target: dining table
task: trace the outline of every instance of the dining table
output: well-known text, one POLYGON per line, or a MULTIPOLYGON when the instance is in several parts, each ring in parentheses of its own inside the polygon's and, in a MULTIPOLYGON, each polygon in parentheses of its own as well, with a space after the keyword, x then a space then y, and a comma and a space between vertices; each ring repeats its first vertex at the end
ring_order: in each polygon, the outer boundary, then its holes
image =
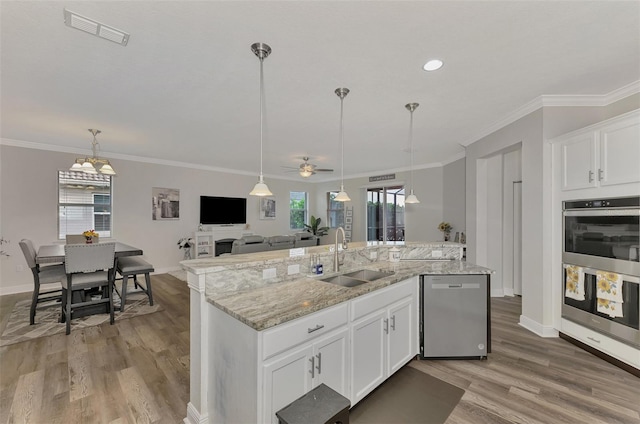
MULTIPOLYGON (((42 245, 38 250, 36 257, 36 263, 41 264, 64 263, 65 259, 65 253, 64 244, 54 244, 50 245, 42 245)), ((115 280, 115 273, 118 258, 122 257, 143 255, 143 250, 120 242, 115 241, 115 253, 114 266, 111 272, 113 272, 112 278, 115 280)), ((108 313, 108 304, 85 307, 72 313, 72 318, 103 313, 108 313)), ((84 301, 84 296, 91 295, 83 290, 73 290, 74 303, 84 301)), ((102 296, 108 296, 106 291, 102 289, 102 296)), ((114 287, 117 292, 119 290, 114 287)))

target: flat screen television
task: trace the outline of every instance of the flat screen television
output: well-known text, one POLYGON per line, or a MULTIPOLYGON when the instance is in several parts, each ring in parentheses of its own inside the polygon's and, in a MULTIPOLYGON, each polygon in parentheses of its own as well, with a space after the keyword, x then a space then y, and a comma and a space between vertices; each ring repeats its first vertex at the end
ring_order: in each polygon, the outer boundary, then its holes
POLYGON ((246 198, 219 197, 207 196, 200 196, 200 223, 207 225, 224 224, 246 224, 246 198))

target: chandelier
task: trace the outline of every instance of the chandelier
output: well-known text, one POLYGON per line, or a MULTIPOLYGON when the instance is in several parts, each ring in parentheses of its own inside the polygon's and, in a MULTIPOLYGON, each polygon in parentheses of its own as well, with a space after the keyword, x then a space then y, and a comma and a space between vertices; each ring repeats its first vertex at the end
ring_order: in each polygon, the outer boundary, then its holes
POLYGON ((97 134, 101 133, 101 131, 97 129, 88 129, 88 131, 92 133, 93 137, 92 148, 92 156, 90 157, 77 158, 72 166, 71 165, 70 171, 78 171, 90 174, 95 174, 116 175, 116 173, 107 159, 100 158, 97 156, 100 146, 96 139, 97 134))

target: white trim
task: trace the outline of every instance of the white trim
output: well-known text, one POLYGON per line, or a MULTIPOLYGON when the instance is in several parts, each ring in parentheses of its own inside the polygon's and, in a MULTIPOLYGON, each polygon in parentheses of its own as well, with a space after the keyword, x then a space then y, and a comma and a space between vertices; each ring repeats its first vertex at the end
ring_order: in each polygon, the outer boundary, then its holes
POLYGON ((544 326, 533 320, 523 315, 520 315, 519 325, 541 337, 548 338, 553 338, 558 337, 558 330, 551 326, 544 326))
POLYGON ((187 407, 187 417, 184 418, 183 422, 186 424, 208 424, 208 415, 201 416, 199 412, 195 406, 190 402, 188 402, 187 407))

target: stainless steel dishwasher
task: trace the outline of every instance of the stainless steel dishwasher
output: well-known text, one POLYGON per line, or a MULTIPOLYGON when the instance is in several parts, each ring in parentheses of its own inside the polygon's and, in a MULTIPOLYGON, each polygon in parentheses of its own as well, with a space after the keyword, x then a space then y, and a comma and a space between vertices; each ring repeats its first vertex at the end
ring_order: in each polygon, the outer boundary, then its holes
POLYGON ((425 275, 421 277, 420 292, 420 352, 422 358, 486 358, 490 348, 489 275, 425 275))

